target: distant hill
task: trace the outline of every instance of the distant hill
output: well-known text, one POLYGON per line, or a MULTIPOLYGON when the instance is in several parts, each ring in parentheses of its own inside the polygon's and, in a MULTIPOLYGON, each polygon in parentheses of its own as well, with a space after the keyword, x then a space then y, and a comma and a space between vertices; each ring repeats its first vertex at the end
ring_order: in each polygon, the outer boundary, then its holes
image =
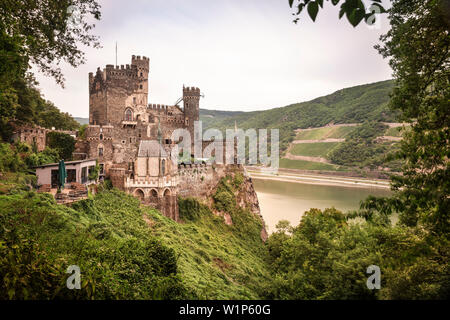
POLYGON ((328 95, 309 101, 263 111, 245 112, 230 116, 223 115, 222 119, 219 118, 215 121, 209 121, 207 125, 203 125, 204 130, 213 127, 222 130, 229 128, 234 128, 235 120, 238 127, 244 129, 253 128, 257 129, 262 128, 278 128, 280 131, 280 149, 284 151, 295 136, 294 130, 299 128, 320 127, 332 123, 336 124, 345 123, 361 123, 367 120, 381 121, 386 122, 395 122, 395 115, 388 108, 389 95, 393 88, 393 80, 389 80, 342 89, 328 95))
MULTIPOLYGON (((246 112, 236 111, 225 111, 200 109, 200 118, 203 122, 203 130, 210 128, 215 128, 222 130, 234 128, 235 122, 239 128, 245 129, 276 128, 280 129, 280 147, 282 151, 286 150, 290 142, 294 140, 296 134, 295 129, 319 127, 332 123, 336 124, 349 123, 362 123, 366 121, 395 122, 395 115, 388 107, 389 96, 394 84, 392 80, 378 82, 341 89, 331 94, 308 101, 263 111, 246 112)), ((89 123, 87 118, 74 118, 81 124, 89 123)))
POLYGON ((89 124, 89 118, 75 117, 74 118, 80 125, 89 124))
MULTIPOLYGON (((229 117, 235 116, 244 113, 241 111, 220 111, 214 110, 200 109, 200 120, 203 122, 203 126, 206 126, 211 127, 212 124, 219 121, 223 120, 229 117)), ((74 118, 80 125, 89 124, 89 118, 75 117, 74 118)))
POLYGON ((243 114, 245 112, 239 111, 220 111, 216 110, 200 109, 200 119, 204 128, 210 128, 215 127, 215 124, 225 120, 225 119, 243 114))

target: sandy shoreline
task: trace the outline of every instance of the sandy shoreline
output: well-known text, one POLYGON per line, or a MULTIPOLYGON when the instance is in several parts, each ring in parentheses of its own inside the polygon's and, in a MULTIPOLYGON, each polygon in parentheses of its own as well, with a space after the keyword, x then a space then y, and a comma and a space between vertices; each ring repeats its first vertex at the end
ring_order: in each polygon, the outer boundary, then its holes
POLYGON ((311 184, 331 186, 347 187, 358 188, 371 188, 390 189, 389 180, 369 180, 358 178, 339 177, 333 176, 318 176, 302 174, 286 174, 280 173, 277 175, 248 170, 250 177, 254 179, 260 179, 299 183, 307 184, 311 184))

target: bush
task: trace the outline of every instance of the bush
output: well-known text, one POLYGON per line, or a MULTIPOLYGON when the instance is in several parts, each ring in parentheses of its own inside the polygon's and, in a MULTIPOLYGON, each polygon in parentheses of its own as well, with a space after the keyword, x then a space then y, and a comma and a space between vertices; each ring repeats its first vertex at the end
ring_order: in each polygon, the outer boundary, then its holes
POLYGON ((23 171, 26 169, 26 165, 13 146, 9 144, 5 143, 0 143, 0 171, 5 172, 12 172, 23 171))
POLYGON ((267 298, 276 299, 444 299, 449 296, 448 261, 449 257, 448 240, 430 238, 425 232, 401 226, 391 226, 378 219, 359 223, 347 221, 347 217, 333 208, 324 210, 312 209, 305 213, 298 227, 281 229, 271 235, 268 240, 269 261, 273 277, 273 284, 266 286, 267 298), (378 265, 382 272, 382 285, 380 290, 368 290, 366 284, 367 277, 366 270, 369 265, 378 265), (285 232, 292 229, 292 233, 285 232))
POLYGON ((178 198, 179 213, 180 219, 184 221, 196 221, 202 217, 206 215, 210 215, 212 214, 210 210, 206 205, 202 204, 195 198, 178 198))
POLYGON ((59 132, 49 132, 47 135, 47 145, 51 148, 58 150, 59 154, 59 158, 68 161, 72 160, 72 154, 75 149, 75 139, 71 136, 67 134, 59 132))
POLYGON ((50 195, 33 193, 33 192, 0 197, 0 223, 3 227, 0 231, 0 276, 3 280, 0 284, 0 299, 51 299, 55 298, 74 299, 150 299, 154 298, 177 299, 185 297, 186 291, 178 274, 177 260, 173 250, 164 245, 151 234, 151 230, 142 218, 143 212, 135 198, 114 190, 100 193, 91 199, 78 202, 71 208, 57 205, 50 195), (68 276, 65 272, 68 266, 74 264, 78 265, 82 273, 82 290, 67 290, 65 282, 68 276))

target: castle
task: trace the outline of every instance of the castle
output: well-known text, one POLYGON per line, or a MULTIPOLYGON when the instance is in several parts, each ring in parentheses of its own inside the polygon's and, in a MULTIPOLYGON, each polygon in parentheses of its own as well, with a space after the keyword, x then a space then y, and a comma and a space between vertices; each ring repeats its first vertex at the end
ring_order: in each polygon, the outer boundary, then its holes
POLYGON ((131 65, 119 66, 107 65, 102 71, 99 67, 95 73, 89 73, 89 124, 86 130, 85 140, 77 142, 75 155, 85 158, 97 158, 100 166, 100 177, 109 177, 114 186, 139 198, 143 203, 150 204, 157 208, 165 215, 178 221, 177 195, 205 195, 217 180, 219 171, 226 168, 212 170, 211 165, 201 164, 178 165, 168 158, 175 144, 171 140, 172 132, 176 129, 187 129, 194 138, 194 122, 199 120, 199 111, 200 89, 193 87, 183 87, 182 97, 179 102, 183 101, 183 108, 177 105, 149 104, 149 58, 132 55, 131 65), (199 184, 203 185, 203 192, 193 189, 199 184))

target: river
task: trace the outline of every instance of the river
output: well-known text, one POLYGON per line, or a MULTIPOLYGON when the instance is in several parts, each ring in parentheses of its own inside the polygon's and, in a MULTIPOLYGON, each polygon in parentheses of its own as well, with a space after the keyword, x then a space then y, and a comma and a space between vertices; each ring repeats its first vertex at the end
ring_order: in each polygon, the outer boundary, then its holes
POLYGON ((344 211, 358 209, 361 200, 365 199, 368 195, 381 196, 387 196, 391 193, 389 189, 334 186, 301 183, 261 179, 253 176, 253 182, 258 198, 262 215, 268 228, 269 233, 275 232, 275 225, 281 220, 286 220, 290 221, 292 225, 297 225, 303 213, 311 208, 323 209, 334 206, 337 209, 344 211))

